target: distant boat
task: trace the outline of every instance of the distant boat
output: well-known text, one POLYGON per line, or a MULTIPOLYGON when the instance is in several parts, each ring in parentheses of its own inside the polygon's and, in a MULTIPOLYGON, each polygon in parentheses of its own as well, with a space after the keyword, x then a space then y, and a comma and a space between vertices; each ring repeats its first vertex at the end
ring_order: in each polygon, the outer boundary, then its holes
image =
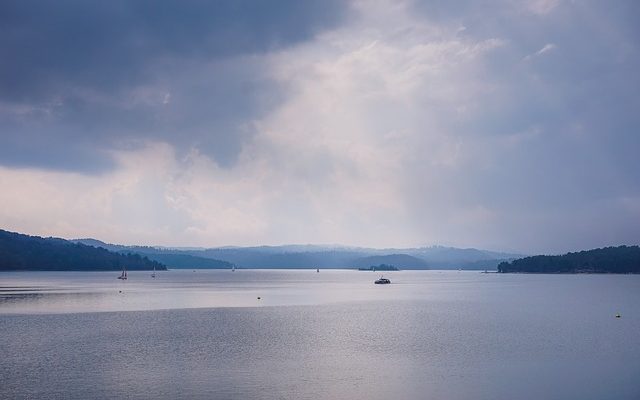
POLYGON ((126 268, 123 267, 123 269, 121 275, 116 279, 127 280, 127 273, 126 268))
POLYGON ((156 274, 155 265, 153 268, 153 272, 151 276, 152 278, 156 278, 156 274))
POLYGON ((234 264, 232 267, 232 272, 235 272, 236 269, 234 264))
POLYGON ((316 272, 319 273, 319 269, 317 269, 316 272))
POLYGON ((391 282, 390 280, 381 276, 381 277, 374 282, 376 284, 390 284, 391 282))

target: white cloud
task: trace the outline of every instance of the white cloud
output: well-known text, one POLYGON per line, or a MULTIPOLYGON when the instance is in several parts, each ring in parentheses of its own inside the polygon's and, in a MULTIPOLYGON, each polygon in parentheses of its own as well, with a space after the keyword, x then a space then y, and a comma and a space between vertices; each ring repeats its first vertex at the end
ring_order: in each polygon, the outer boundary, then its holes
POLYGON ((541 55, 548 52, 553 50, 557 48, 557 46, 556 45, 552 43, 547 43, 549 44, 545 44, 541 49, 536 52, 536 55, 541 55))
POLYGON ((544 54, 555 50, 558 46, 553 43, 547 43, 541 48, 539 50, 532 54, 527 55, 523 60, 528 61, 535 57, 538 57, 543 55, 544 54))
POLYGON ((529 11, 536 14, 541 15, 549 14, 551 12, 560 4, 561 0, 529 0, 526 4, 529 11))

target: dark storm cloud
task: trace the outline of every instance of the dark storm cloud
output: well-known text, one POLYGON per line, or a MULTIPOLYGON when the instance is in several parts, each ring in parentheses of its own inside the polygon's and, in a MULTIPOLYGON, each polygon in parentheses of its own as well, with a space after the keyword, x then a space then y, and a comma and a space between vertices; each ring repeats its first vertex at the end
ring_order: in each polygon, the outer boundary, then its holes
POLYGON ((318 30, 334 24, 339 16, 337 2, 315 1, 246 1, 241 0, 213 1, 28 1, 7 1, 0 3, 0 50, 3 56, 0 73, 1 95, 3 99, 30 100, 68 82, 113 90, 114 86, 136 84, 148 78, 147 67, 154 62, 162 62, 168 58, 183 57, 204 60, 245 53, 261 52, 307 39, 318 30))
POLYGON ((0 152, 0 164, 24 166, 36 165, 54 168, 91 170, 109 165, 103 151, 122 139, 155 139, 166 140, 186 148, 196 145, 223 165, 232 163, 248 130, 243 124, 263 108, 277 100, 277 89, 264 78, 263 66, 252 57, 308 40, 316 33, 340 23, 344 13, 341 2, 335 1, 148 1, 5 1, 0 4, 0 124, 3 145, 0 152), (95 159, 97 163, 86 163, 86 159, 95 159))

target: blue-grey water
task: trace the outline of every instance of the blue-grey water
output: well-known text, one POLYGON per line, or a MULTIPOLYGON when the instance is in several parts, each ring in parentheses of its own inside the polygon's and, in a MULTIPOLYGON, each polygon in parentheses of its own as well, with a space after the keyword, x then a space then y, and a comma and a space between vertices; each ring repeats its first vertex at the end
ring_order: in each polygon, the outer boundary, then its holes
POLYGON ((537 275, 442 271, 405 271, 385 273, 392 285, 373 285, 377 273, 333 270, 254 270, 190 271, 161 271, 154 280, 148 272, 130 272, 128 282, 118 281, 114 272, 21 272, 0 274, 0 398, 99 399, 504 399, 640 399, 640 275, 537 275))

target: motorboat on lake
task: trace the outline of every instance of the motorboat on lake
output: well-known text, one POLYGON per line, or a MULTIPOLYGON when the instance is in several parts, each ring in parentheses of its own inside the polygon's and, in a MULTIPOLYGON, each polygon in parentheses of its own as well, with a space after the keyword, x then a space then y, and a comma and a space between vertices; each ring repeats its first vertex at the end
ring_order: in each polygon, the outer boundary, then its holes
POLYGON ((381 276, 381 277, 374 282, 376 284, 390 284, 391 282, 390 280, 381 276))
POLYGON ((121 275, 117 277, 117 279, 126 280, 127 280, 127 273, 126 268, 123 268, 122 273, 121 275))

